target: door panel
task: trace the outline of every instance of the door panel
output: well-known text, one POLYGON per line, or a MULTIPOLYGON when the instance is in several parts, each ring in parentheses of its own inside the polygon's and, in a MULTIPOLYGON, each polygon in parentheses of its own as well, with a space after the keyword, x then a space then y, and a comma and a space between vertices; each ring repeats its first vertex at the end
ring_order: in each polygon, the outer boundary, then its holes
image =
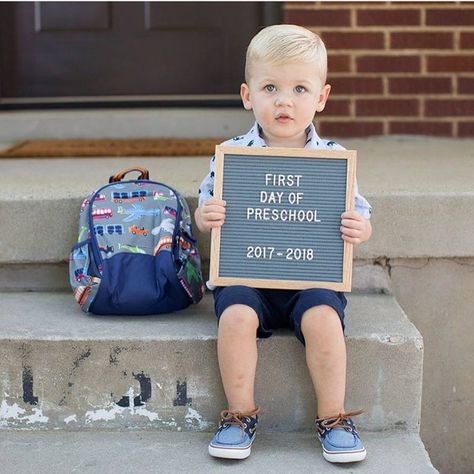
POLYGON ((238 94, 240 84, 243 80, 245 49, 250 39, 263 25, 262 14, 263 4, 256 2, 0 2, 0 99, 111 96, 145 96, 238 94))

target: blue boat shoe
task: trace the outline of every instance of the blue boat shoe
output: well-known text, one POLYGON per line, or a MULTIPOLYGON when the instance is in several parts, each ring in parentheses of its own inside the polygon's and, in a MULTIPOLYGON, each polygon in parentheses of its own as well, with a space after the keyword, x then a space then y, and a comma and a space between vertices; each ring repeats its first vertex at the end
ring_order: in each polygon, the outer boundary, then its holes
POLYGON ((245 459, 250 455, 252 442, 255 438, 258 419, 259 407, 248 413, 243 413, 236 411, 225 410, 221 412, 221 419, 219 427, 209 445, 209 454, 215 457, 231 459, 245 459))
POLYGON ((357 432, 351 417, 361 414, 362 410, 350 413, 340 414, 334 416, 316 419, 316 426, 323 451, 323 457, 328 461, 334 463, 344 463, 362 461, 366 456, 366 450, 363 445, 357 432))

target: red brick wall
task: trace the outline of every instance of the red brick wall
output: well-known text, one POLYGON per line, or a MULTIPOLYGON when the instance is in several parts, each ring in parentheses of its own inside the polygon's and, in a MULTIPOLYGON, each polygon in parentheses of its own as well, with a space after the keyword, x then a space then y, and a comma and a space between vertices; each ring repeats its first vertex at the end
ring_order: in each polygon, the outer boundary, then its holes
POLYGON ((318 132, 327 137, 402 134, 414 134, 459 137, 474 137, 474 3, 388 2, 298 2, 284 3, 284 22, 302 25, 320 34, 325 42, 329 53, 329 66, 328 83, 332 85, 332 92, 325 111, 318 116, 318 132))

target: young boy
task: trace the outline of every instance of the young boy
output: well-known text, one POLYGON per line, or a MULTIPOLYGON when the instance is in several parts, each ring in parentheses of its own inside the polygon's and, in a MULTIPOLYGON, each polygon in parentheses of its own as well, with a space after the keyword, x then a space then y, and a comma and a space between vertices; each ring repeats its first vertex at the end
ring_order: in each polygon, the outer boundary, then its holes
MULTIPOLYGON (((344 311, 346 300, 344 294, 324 289, 310 289, 301 291, 258 289, 242 286, 228 286, 214 289, 215 308, 219 323, 218 332, 218 360, 228 408, 221 413, 220 425, 209 446, 209 453, 214 457, 243 459, 249 456, 257 425, 259 409, 254 401, 254 388, 257 360, 256 337, 270 337, 272 329, 285 326, 293 329, 297 338, 305 345, 306 359, 317 398, 316 426, 325 459, 331 462, 350 462, 364 460, 366 452, 350 417, 361 412, 346 413, 344 408, 346 373, 346 350, 344 336, 344 311)), ((302 27, 291 25, 274 25, 264 29, 253 38, 247 50, 245 80, 240 91, 245 109, 253 111, 256 121, 251 130, 245 135, 226 141, 225 145, 284 147, 297 147, 315 149, 343 149, 339 144, 319 138, 312 123, 315 113, 323 111, 330 92, 330 85, 326 84, 327 56, 324 44, 317 35, 302 27)), ((200 186, 199 206, 195 214, 196 224, 202 232, 209 232, 225 223, 226 202, 213 197, 215 162, 212 158, 210 172, 200 186)), ((369 240, 371 234, 370 207, 366 200, 358 194, 356 186, 355 209, 341 215, 341 238, 353 245, 369 240)))

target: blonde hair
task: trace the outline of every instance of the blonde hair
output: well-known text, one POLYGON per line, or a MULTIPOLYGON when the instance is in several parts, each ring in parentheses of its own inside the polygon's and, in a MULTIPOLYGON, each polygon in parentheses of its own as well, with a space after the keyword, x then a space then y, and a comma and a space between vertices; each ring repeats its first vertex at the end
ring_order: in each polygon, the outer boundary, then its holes
POLYGON ((327 71, 327 52, 324 43, 318 35, 305 28, 295 25, 284 24, 280 25, 272 25, 261 30, 251 41, 247 49, 245 71, 245 79, 248 84, 250 77, 250 71, 253 64, 259 61, 264 61, 269 62, 275 65, 279 65, 298 61, 310 63, 312 62, 316 65, 323 83, 323 85, 326 81, 327 71))

